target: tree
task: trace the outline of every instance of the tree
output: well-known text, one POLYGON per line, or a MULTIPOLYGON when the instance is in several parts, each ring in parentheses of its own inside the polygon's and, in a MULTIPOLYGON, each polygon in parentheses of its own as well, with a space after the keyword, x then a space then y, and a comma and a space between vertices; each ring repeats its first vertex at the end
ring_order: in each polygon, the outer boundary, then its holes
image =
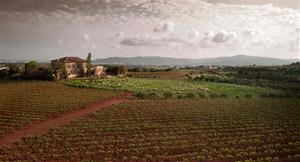
POLYGON ((25 71, 23 75, 23 78, 27 79, 31 79, 36 77, 38 69, 38 63, 34 60, 31 61, 25 64, 25 71))
POLYGON ((54 80, 54 76, 53 73, 54 75, 54 70, 52 68, 48 68, 41 74, 40 79, 43 80, 54 80))
POLYGON ((37 68, 38 67, 38 63, 34 60, 31 61, 25 64, 25 73, 29 74, 30 73, 34 72, 37 68))
POLYGON ((7 69, 2 69, 4 70, 0 70, 0 78, 7 78, 9 75, 9 70, 7 69))
POLYGON ((20 72, 20 69, 18 65, 14 64, 11 64, 7 67, 9 67, 9 75, 11 75, 16 74, 20 72))
POLYGON ((106 71, 108 74, 113 75, 126 75, 126 74, 128 71, 126 67, 124 66, 115 66, 111 67, 108 67, 106 71))
POLYGON ((300 65, 300 62, 299 61, 291 64, 292 66, 296 66, 300 65))
POLYGON ((117 75, 127 75, 125 74, 129 71, 128 70, 125 66, 118 66, 117 69, 117 75))
POLYGON ((92 56, 90 52, 89 52, 86 60, 87 74, 87 75, 89 78, 92 74, 92 67, 91 62, 92 56))

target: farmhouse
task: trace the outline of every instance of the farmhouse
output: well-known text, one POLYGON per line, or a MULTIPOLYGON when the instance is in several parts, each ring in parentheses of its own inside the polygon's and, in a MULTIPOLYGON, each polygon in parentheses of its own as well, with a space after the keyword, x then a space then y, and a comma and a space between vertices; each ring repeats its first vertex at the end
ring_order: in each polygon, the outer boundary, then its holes
POLYGON ((76 57, 62 57, 64 58, 56 59, 51 61, 51 67, 54 69, 55 73, 56 74, 54 74, 57 79, 66 79, 85 76, 87 69, 86 60, 76 57))

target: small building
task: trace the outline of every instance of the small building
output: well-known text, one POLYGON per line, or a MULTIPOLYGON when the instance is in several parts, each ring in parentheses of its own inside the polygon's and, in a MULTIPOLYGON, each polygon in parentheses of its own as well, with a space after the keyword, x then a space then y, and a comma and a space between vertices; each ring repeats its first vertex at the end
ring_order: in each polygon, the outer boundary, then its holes
POLYGON ((105 70, 103 66, 99 65, 94 65, 92 68, 94 72, 93 76, 94 74, 94 77, 99 77, 105 75, 105 70))
POLYGON ((52 60, 51 61, 51 66, 53 70, 54 68, 55 74, 54 74, 56 78, 57 79, 66 79, 80 77, 84 77, 87 71, 86 60, 76 57, 63 57, 63 58, 52 60))

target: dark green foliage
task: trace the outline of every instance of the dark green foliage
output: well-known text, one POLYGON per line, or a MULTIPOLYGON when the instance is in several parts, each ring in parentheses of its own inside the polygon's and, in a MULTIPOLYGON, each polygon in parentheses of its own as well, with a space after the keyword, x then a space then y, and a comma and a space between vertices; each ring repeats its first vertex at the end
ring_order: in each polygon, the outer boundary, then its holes
POLYGON ((174 95, 170 92, 166 92, 162 95, 164 95, 164 98, 172 98, 173 96, 174 95))
POLYGON ((87 72, 86 73, 88 74, 86 74, 89 78, 92 74, 92 66, 91 61, 92 57, 91 53, 88 53, 88 55, 86 61, 87 72))
POLYGON ((0 78, 3 79, 4 77, 4 79, 9 77, 9 70, 5 69, 1 70, 0 71, 0 78))
POLYGON ((188 98, 193 98, 197 96, 193 93, 191 92, 190 92, 188 93, 187 93, 185 97, 188 98))
POLYGON ((41 75, 41 78, 39 79, 44 80, 46 80, 51 81, 49 80, 54 80, 54 76, 53 73, 54 75, 54 70, 51 68, 46 69, 41 75))
POLYGON ((180 94, 176 96, 178 97, 176 98, 180 99, 184 98, 184 96, 180 94))
POLYGON ((158 94, 155 92, 151 92, 147 94, 147 98, 153 99, 158 98, 158 94))
POLYGON ((222 97, 228 97, 228 94, 224 93, 223 93, 219 96, 222 97))
POLYGON ((140 92, 138 92, 134 94, 135 97, 139 99, 145 99, 147 97, 146 93, 140 92))
POLYGON ((9 67, 9 75, 17 74, 20 73, 20 67, 18 65, 14 64, 10 64, 9 67))
POLYGON ((299 61, 297 62, 290 64, 293 66, 300 66, 300 62, 299 61))
POLYGON ((248 98, 252 98, 253 96, 249 94, 246 94, 245 97, 248 98))
POLYGON ((215 98, 219 97, 219 95, 215 93, 211 93, 210 96, 211 98, 215 98))
POLYGON ((198 95, 200 98, 205 98, 206 96, 207 95, 203 92, 199 92, 198 95))
POLYGON ((148 92, 150 93, 142 92, 138 92, 134 94, 135 97, 139 99, 158 99, 161 97, 155 92, 148 92))
POLYGON ((106 71, 107 74, 119 76, 117 75, 126 75, 128 71, 128 69, 124 66, 110 66, 112 67, 108 67, 106 71))
POLYGON ((36 71, 38 67, 38 63, 34 60, 31 61, 25 64, 25 73, 29 74, 35 71, 35 69, 36 71))

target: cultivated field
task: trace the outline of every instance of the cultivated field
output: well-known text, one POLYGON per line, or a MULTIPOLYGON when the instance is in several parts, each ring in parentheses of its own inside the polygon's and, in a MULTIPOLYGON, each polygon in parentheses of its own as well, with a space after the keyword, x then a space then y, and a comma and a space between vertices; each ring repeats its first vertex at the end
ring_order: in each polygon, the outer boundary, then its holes
POLYGON ((105 108, 86 118, 77 120, 64 126, 53 129, 43 135, 25 138, 13 147, 1 147, 0 152, 0 161, 26 160, 33 161, 53 160, 88 161, 169 161, 238 161, 300 161, 300 108, 299 110, 300 100, 292 99, 227 99, 220 98, 216 99, 180 100, 175 99, 169 100, 134 100, 130 102, 105 108))
POLYGON ((0 99, 0 137, 7 133, 15 130, 29 124, 34 121, 39 120, 45 119, 62 113, 80 109, 88 104, 95 102, 99 102, 116 95, 116 92, 74 88, 51 82, 13 82, 0 82, 0 88, 1 92, 0 99))
POLYGON ((130 78, 112 78, 110 79, 82 80, 67 80, 63 81, 64 84, 77 87, 81 87, 101 89, 109 90, 124 91, 130 91, 135 92, 136 96, 140 98, 177 98, 210 97, 257 97, 266 94, 283 94, 282 90, 276 90, 269 88, 255 87, 240 85, 229 84, 208 82, 195 81, 191 80, 179 80, 157 79, 130 78))

